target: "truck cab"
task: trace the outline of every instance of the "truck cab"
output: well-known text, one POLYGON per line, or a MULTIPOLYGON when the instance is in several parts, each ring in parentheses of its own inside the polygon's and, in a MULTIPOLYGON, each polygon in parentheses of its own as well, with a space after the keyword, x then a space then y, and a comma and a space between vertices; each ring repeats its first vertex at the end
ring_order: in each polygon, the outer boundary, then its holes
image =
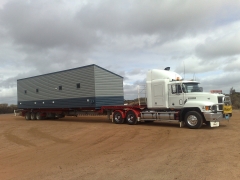
POLYGON ((203 88, 199 86, 200 83, 196 81, 189 81, 183 80, 181 76, 177 73, 165 70, 159 70, 155 69, 147 72, 147 107, 151 110, 158 113, 165 112, 176 114, 179 116, 179 121, 185 124, 191 128, 200 128, 203 123, 210 125, 211 127, 215 127, 219 126, 219 122, 223 120, 229 120, 232 115, 232 108, 231 101, 230 97, 223 94, 216 94, 205 92, 203 92, 203 88), (201 122, 199 122, 198 118, 202 118, 201 122))

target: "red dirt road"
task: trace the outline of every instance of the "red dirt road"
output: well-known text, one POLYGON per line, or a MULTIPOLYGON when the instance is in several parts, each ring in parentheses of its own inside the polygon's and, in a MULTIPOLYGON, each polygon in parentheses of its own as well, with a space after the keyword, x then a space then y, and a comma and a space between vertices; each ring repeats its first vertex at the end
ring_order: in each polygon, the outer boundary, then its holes
POLYGON ((81 179, 99 180, 114 179, 118 180, 129 179, 147 180, 172 179, 185 180, 200 179, 213 180, 240 179, 240 111, 234 111, 232 119, 228 122, 221 122, 219 128, 212 128, 204 126, 200 129, 194 130, 184 127, 180 129, 178 123, 159 123, 157 122, 149 124, 129 125, 125 124, 119 125, 111 123, 106 117, 69 117, 59 120, 26 121, 24 118, 11 115, 0 115, 0 180, 77 180, 81 179))

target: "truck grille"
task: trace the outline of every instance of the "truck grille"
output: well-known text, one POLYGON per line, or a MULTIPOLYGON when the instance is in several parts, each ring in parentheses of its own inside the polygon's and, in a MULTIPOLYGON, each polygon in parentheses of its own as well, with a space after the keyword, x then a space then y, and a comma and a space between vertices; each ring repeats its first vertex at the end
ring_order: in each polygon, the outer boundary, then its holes
MULTIPOLYGON (((223 103, 223 96, 218 96, 218 103, 223 103)), ((219 110, 223 110, 223 105, 219 105, 218 108, 219 110)))
POLYGON ((223 103, 223 98, 224 97, 220 96, 218 98, 218 103, 223 103))

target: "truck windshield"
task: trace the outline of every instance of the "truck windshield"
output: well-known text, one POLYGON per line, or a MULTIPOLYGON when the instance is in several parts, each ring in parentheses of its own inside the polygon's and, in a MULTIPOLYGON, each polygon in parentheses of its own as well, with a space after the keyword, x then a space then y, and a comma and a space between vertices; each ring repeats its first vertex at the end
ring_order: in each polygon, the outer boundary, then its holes
POLYGON ((199 92, 203 92, 203 88, 201 86, 200 88, 198 83, 183 83, 183 91, 184 93, 199 92))

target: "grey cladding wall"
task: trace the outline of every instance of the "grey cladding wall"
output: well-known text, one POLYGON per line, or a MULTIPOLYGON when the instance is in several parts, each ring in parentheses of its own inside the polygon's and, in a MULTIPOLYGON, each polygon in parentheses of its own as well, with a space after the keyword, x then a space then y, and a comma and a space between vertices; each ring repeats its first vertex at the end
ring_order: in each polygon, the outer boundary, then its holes
POLYGON ((110 105, 112 104, 109 102, 115 102, 115 105, 123 104, 124 99, 123 96, 123 79, 115 75, 113 75, 109 72, 97 66, 95 66, 95 88, 96 104, 97 106, 110 105), (109 98, 104 98, 104 97, 108 97, 109 98))
POLYGON ((83 108, 85 107, 98 108, 103 105, 108 105, 123 104, 123 79, 122 77, 111 72, 96 65, 91 65, 77 68, 48 74, 17 80, 18 98, 18 107, 21 108, 83 108))

